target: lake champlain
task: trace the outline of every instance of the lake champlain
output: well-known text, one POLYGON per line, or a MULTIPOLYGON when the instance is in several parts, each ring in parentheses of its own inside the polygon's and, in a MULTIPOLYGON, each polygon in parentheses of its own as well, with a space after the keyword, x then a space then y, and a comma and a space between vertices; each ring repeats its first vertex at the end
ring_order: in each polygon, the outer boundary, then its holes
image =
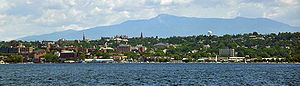
POLYGON ((0 85, 93 85, 91 86, 100 85, 296 85, 300 86, 300 64, 248 64, 226 63, 157 63, 150 64, 144 63, 110 63, 106 64, 98 63, 92 64, 86 64, 8 64, 0 65, 0 85))

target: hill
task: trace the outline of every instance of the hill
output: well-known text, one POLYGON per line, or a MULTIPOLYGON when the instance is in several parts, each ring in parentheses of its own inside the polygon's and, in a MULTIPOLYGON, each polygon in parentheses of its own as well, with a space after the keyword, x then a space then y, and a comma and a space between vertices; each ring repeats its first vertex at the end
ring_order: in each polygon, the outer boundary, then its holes
POLYGON ((92 39, 98 39, 101 37, 105 37, 109 36, 111 37, 117 35, 127 35, 131 37, 135 37, 140 36, 140 33, 143 32, 145 36, 149 37, 153 36, 153 37, 157 36, 161 37, 180 36, 186 36, 203 34, 207 34, 207 31, 212 31, 214 35, 235 34, 239 34, 257 32, 263 34, 283 32, 300 32, 300 27, 295 27, 282 23, 272 20, 264 18, 251 18, 237 17, 232 19, 210 18, 182 17, 164 14, 162 14, 150 19, 140 20, 130 20, 117 25, 105 26, 97 27, 79 31, 70 30, 41 35, 35 36, 30 36, 18 39, 23 40, 29 41, 34 40, 57 40, 63 38, 70 40, 78 39, 82 39, 82 33, 85 32, 87 38, 92 39))

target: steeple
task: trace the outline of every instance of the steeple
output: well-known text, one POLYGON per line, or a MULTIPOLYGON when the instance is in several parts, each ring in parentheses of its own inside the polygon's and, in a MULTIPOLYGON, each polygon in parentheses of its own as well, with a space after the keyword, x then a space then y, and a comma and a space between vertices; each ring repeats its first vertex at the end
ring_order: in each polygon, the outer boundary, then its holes
POLYGON ((87 40, 85 38, 85 32, 83 32, 83 41, 87 40))
POLYGON ((141 38, 140 36, 141 40, 143 37, 143 33, 141 31, 141 38))

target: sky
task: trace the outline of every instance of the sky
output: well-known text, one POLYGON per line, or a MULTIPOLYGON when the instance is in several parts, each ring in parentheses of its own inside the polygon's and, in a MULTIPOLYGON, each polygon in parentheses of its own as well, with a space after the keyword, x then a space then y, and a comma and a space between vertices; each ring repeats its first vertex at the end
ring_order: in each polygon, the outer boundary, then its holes
POLYGON ((267 18, 294 26, 300 27, 300 0, 0 0, 0 40, 12 40, 28 36, 45 34, 59 31, 70 30, 82 30, 98 26, 104 26, 118 24, 128 20, 149 19, 161 14, 168 14, 178 16, 205 18, 233 18, 237 17, 258 18, 267 18))

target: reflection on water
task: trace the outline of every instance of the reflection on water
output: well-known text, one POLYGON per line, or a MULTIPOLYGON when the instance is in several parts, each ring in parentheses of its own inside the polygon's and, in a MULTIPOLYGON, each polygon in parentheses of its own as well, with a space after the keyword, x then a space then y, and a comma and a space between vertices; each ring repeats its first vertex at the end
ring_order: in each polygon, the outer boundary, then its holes
POLYGON ((0 65, 0 85, 300 85, 300 65, 296 64, 206 64, 204 63, 178 64, 123 64, 118 64, 18 64, 0 65))

